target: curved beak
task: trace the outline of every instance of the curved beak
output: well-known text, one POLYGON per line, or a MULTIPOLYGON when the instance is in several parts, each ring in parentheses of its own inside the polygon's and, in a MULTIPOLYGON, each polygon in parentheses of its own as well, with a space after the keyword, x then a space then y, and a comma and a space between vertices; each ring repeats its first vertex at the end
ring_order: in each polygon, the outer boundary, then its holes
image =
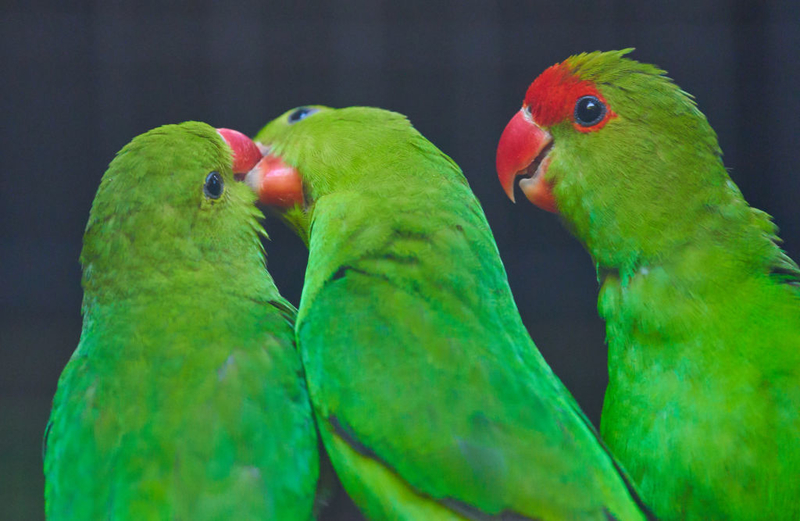
POLYGON ((246 174, 245 181, 257 195, 260 202, 264 205, 287 209, 304 203, 302 178, 297 170, 283 161, 279 156, 272 154, 267 154, 246 174))
POLYGON ((512 118, 503 131, 498 145, 496 159, 496 168, 501 185, 510 199, 515 203, 514 184, 517 177, 522 176, 527 177, 520 184, 527 198, 533 203, 549 212, 557 212, 557 208, 551 192, 551 187, 544 179, 544 174, 549 164, 548 154, 553 144, 553 139, 550 133, 538 126, 524 108, 512 118))
POLYGON ((233 161, 232 170, 234 175, 241 177, 254 167, 262 157, 262 153, 254 142, 247 136, 235 130, 224 128, 220 128, 216 130, 231 149, 233 154, 233 161))

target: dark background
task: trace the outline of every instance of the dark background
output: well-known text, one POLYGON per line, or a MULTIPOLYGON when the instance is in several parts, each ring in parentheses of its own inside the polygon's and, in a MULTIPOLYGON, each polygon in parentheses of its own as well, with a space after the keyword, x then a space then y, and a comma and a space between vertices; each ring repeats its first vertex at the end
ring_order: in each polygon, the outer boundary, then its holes
MULTIPOLYGON (((800 259, 800 225, 795 208, 800 196, 800 75, 800 2, 732 2, 695 0, 654 3, 635 2, 411 1, 274 2, 142 1, 134 7, 118 1, 36 3, 2 1, 0 9, 0 105, 2 112, 0 208, 0 519, 38 519, 42 517, 41 439, 58 377, 79 339, 81 298, 79 256, 82 233, 99 179, 116 151, 136 135, 159 125, 195 119, 253 134, 266 122, 295 105, 319 103, 335 106, 374 105, 406 113, 417 128, 462 166, 493 227, 524 320, 541 351, 596 423, 606 382, 604 328, 596 315, 596 281, 589 257, 554 217, 524 202, 513 207, 501 190, 494 171, 494 152, 501 130, 520 105, 526 87, 544 68, 576 52, 636 46, 635 59, 658 64, 696 99, 719 135, 728 168, 750 203, 774 215, 789 254, 800 259)), ((297 304, 307 255, 302 244, 276 221, 269 220, 269 267, 283 293, 297 304)))

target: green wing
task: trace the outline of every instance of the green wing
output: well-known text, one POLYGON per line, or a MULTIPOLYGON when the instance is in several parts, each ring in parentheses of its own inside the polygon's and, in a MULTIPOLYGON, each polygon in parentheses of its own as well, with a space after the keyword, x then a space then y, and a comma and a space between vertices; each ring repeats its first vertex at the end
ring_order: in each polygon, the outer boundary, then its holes
POLYGON ((465 184, 443 191, 435 183, 414 193, 415 200, 431 203, 410 205, 386 220, 371 218, 370 197, 352 192, 326 196, 315 204, 309 272, 314 278, 304 291, 297 336, 325 445, 349 494, 374 518, 409 519, 644 519, 634 494, 572 399, 544 362, 520 322, 494 242, 480 207, 465 184), (349 251, 332 264, 314 256, 315 248, 349 251), (362 209, 363 221, 352 209, 362 209))

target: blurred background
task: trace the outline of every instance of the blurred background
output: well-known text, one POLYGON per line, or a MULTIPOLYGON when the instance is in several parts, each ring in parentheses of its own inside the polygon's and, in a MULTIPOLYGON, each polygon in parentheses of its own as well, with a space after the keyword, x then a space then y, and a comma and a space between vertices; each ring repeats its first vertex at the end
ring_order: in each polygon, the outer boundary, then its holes
MULTIPOLYGON (((667 2, 466 0, 386 1, 141 1, 3 1, 0 8, 0 106, 2 110, 0 154, 6 170, 0 182, 0 519, 25 520, 43 519, 41 441, 58 377, 79 339, 81 297, 79 255, 83 230, 98 182, 112 156, 134 136, 159 125, 193 119, 254 134, 266 122, 293 106, 315 103, 337 106, 374 105, 406 113, 417 128, 462 166, 493 227, 523 319, 541 351, 596 424, 606 382, 604 328, 596 313, 597 282, 589 257, 553 216, 526 204, 511 205, 497 183, 493 156, 501 130, 520 105, 526 87, 544 68, 577 52, 636 47, 632 58, 661 65, 683 89, 693 94, 718 134, 732 176, 751 204, 774 215, 789 254, 800 260, 800 130, 800 4, 795 2, 684 0, 667 2)), ((307 251, 276 219, 267 221, 269 268, 284 294, 298 304, 307 251)))

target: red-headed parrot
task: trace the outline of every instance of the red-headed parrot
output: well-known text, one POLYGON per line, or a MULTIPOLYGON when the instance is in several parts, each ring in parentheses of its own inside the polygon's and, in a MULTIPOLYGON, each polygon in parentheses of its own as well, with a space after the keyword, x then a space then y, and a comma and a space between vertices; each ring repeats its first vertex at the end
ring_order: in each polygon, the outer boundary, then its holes
POLYGON ((545 70, 529 87, 522 107, 503 132, 497 151, 497 170, 503 187, 512 199, 515 179, 530 202, 558 214, 593 257, 601 287, 598 308, 607 325, 610 379, 601 420, 601 434, 632 476, 647 502, 662 519, 800 519, 800 270, 780 248, 775 226, 768 215, 748 205, 724 168, 715 133, 692 99, 654 66, 623 58, 627 51, 579 54, 545 70))

